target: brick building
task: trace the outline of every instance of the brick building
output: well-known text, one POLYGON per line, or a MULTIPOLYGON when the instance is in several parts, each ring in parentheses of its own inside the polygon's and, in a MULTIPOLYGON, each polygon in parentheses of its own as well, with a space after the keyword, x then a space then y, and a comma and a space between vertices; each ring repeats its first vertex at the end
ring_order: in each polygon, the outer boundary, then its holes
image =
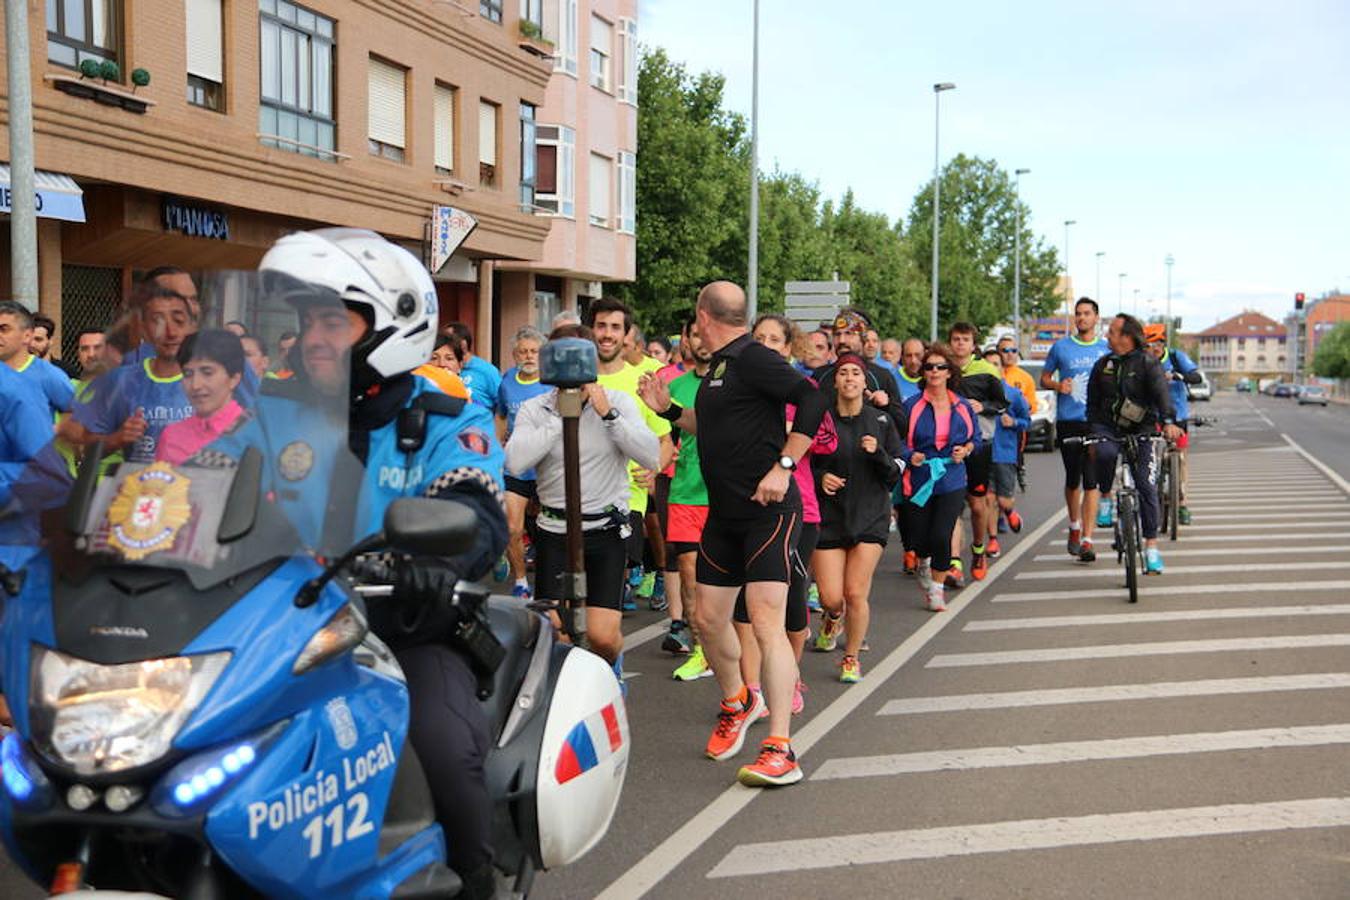
MULTIPOLYGON (((271 242, 288 230, 334 225, 372 228, 425 258, 429 219, 435 205, 451 206, 475 216, 479 226, 436 276, 443 320, 462 319, 476 327, 486 356, 500 333, 505 299, 493 276, 497 262, 540 260, 552 220, 535 214, 533 201, 534 135, 531 125, 553 75, 553 62, 519 17, 531 5, 489 0, 305 0, 50 0, 45 5, 29 3, 36 155, 44 211, 39 220, 40 307, 67 329, 67 352, 76 326, 105 324, 136 271, 167 263, 193 270, 253 267, 271 242), (118 67, 106 81, 96 75, 100 60, 118 67), (80 64, 94 68, 96 77, 84 77, 80 64)), ((8 293, 8 256, 0 265, 0 289, 8 293)), ((0 128, 0 159, 8 159, 8 135, 0 128)), ((9 94, 0 65, 0 94, 9 94)))
POLYGON ((1275 376, 1287 371, 1290 364, 1286 328, 1264 314, 1248 310, 1197 333, 1180 337, 1184 346, 1193 345, 1195 362, 1214 380, 1230 385, 1243 377, 1255 378, 1275 376))

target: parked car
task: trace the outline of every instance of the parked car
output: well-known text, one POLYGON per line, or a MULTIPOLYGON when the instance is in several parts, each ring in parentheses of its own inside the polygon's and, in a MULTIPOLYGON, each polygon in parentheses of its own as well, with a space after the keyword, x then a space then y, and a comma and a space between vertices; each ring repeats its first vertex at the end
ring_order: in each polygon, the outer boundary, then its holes
POLYGON ((1052 391, 1044 390, 1039 387, 1044 364, 1038 360, 1026 360, 1021 363, 1021 367, 1030 374, 1036 386, 1037 409, 1032 414, 1030 427, 1027 433, 1027 449, 1049 451, 1054 450, 1055 434, 1055 416, 1057 395, 1052 391))
POLYGON ((1292 383, 1281 382, 1274 385, 1271 391, 1271 395, 1278 398, 1290 398, 1298 396, 1298 386, 1292 383))
POLYGON ((1252 381, 1247 378, 1241 378, 1236 385, 1236 391, 1242 393, 1254 392, 1254 386, 1252 381))
POLYGON ((1329 398, 1326 389, 1320 385, 1308 385, 1303 387, 1298 396, 1298 405, 1318 404, 1326 408, 1329 398))
POLYGON ((1206 375, 1202 372, 1199 372, 1201 380, 1199 384, 1187 384, 1187 390, 1188 396, 1191 401, 1210 401, 1212 397, 1212 387, 1206 375))

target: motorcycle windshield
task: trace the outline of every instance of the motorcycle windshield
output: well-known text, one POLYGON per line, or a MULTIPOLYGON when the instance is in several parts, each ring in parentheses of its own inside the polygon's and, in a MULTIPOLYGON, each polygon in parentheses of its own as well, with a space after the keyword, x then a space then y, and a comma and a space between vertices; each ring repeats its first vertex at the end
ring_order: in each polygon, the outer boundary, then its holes
POLYGON ((25 536, 49 552, 58 570, 73 577, 95 565, 132 565, 183 570, 196 588, 206 588, 270 560, 303 555, 332 558, 370 530, 357 526, 364 470, 347 439, 351 345, 361 329, 335 293, 271 273, 221 272, 206 278, 194 297, 183 287, 149 290, 132 297, 105 338, 105 357, 78 392, 69 423, 58 426, 56 441, 35 456, 11 492, 6 539, 25 536), (97 460, 95 445, 102 440, 104 454, 97 460))

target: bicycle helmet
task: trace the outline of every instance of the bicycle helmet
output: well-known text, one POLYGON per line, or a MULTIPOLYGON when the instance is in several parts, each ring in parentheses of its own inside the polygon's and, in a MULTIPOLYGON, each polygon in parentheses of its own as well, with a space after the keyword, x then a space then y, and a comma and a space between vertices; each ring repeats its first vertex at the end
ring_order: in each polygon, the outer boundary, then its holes
POLYGON ((1166 326, 1161 323, 1151 323, 1145 325, 1143 329, 1146 344, 1158 343, 1166 341, 1167 337, 1166 326))
POLYGON ((354 393, 359 396, 379 381, 408 372, 428 361, 435 343, 438 311, 435 287, 427 270, 413 254, 369 230, 350 228, 327 228, 285 235, 267 251, 258 269, 265 277, 272 272, 335 293, 347 308, 363 316, 369 329, 352 348, 351 379, 354 393))

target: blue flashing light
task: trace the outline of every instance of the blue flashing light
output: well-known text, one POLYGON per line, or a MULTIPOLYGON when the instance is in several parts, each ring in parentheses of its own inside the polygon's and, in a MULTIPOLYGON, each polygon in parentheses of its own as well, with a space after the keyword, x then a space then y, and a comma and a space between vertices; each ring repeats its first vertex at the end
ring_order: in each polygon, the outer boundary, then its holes
POLYGON ((51 786, 45 775, 29 758, 23 748, 22 738, 15 732, 5 736, 0 746, 0 767, 3 771, 2 779, 5 790, 15 802, 31 808, 50 804, 51 786))
POLYGON ((172 789, 172 798, 177 806, 185 810, 196 805, 221 787, 255 761, 257 757, 255 748, 250 744, 241 744, 214 760, 201 761, 180 775, 183 779, 172 789))
POLYGON ((4 744, 3 781, 6 789, 13 798, 21 802, 27 801, 32 796, 35 786, 18 757, 17 750, 17 742, 12 735, 5 738, 4 744))

